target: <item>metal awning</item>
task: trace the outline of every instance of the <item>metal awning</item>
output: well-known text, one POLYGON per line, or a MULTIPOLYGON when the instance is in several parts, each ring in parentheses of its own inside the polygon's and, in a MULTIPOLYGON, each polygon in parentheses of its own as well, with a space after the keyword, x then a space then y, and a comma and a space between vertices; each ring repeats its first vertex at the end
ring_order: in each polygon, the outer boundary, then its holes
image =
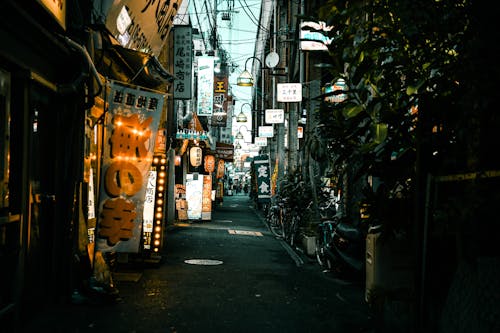
POLYGON ((96 55, 96 66, 98 70, 102 75, 112 79, 149 88, 154 89, 163 84, 172 82, 175 77, 166 70, 160 63, 156 57, 148 53, 126 48, 120 45, 115 41, 111 35, 103 36, 103 48, 95 51, 96 55))

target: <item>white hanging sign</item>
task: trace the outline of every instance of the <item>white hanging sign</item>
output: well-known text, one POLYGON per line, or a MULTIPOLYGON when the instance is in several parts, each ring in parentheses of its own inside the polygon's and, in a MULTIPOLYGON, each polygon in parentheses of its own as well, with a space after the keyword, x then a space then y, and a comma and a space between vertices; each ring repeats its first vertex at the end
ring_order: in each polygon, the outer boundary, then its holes
POLYGON ((258 136, 261 137, 266 138, 275 136, 274 135, 273 126, 259 126, 258 129, 258 136))
POLYGON ((265 122, 268 124, 280 123, 284 123, 284 110, 282 109, 266 109, 265 112, 265 122))
POLYGON ((277 101, 280 102, 298 102, 302 101, 302 84, 300 83, 278 83, 277 86, 277 101))
POLYGON ((267 146, 267 137, 255 137, 255 145, 259 147, 263 147, 267 146))

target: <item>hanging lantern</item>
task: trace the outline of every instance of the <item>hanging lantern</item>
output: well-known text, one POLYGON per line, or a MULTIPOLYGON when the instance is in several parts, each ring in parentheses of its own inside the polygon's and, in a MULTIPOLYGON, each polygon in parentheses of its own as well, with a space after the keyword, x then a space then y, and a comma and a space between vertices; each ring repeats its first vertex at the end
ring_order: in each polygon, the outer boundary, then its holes
POLYGON ((189 140, 185 139, 184 138, 183 143, 179 151, 179 155, 183 156, 182 155, 186 152, 187 147, 189 143, 189 140))
POLYGON ((190 162, 193 167, 197 167, 201 165, 202 161, 202 150, 201 148, 197 146, 193 146, 190 150, 190 162))
POLYGON ((175 166, 179 166, 181 165, 182 157, 180 155, 176 155, 174 161, 175 166))
POLYGON ((224 175, 225 165, 224 160, 220 159, 218 162, 216 177, 217 178, 219 179, 224 177, 224 175))
POLYGON ((215 157, 212 155, 206 155, 204 159, 204 168, 205 172, 210 173, 214 171, 215 169, 215 157))

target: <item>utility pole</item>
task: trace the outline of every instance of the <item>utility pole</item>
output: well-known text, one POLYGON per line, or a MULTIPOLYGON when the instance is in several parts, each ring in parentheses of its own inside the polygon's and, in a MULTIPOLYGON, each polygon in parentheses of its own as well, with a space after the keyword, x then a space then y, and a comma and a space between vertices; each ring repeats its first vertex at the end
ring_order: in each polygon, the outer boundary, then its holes
MULTIPOLYGON (((277 124, 277 140, 276 144, 277 148, 278 170, 278 181, 277 188, 279 191, 279 182, 284 178, 285 168, 286 168, 285 143, 284 137, 285 123, 281 124, 277 124)), ((286 68, 288 67, 287 55, 284 48, 278 48, 276 39, 277 33, 286 27, 286 20, 282 19, 282 16, 280 12, 281 8, 277 6, 277 1, 274 2, 275 10, 274 24, 275 26, 275 47, 279 54, 280 59, 284 59, 283 60, 282 66, 286 68)), ((273 77, 274 82, 273 85, 273 104, 274 102, 273 108, 276 108, 276 98, 277 100, 276 86, 277 84, 275 75, 273 77)))
MULTIPOLYGON (((288 140, 289 142, 288 147, 289 171, 292 175, 297 171, 298 163, 298 119, 299 109, 301 110, 302 106, 302 102, 293 103, 289 109, 289 123, 288 140)), ((304 59, 303 54, 300 50, 300 47, 298 47, 299 61, 299 80, 302 87, 303 81, 303 75, 304 59)), ((302 0, 300 4, 299 13, 302 17, 304 13, 304 0, 302 0)), ((289 73, 289 79, 293 75, 293 73, 289 73)))

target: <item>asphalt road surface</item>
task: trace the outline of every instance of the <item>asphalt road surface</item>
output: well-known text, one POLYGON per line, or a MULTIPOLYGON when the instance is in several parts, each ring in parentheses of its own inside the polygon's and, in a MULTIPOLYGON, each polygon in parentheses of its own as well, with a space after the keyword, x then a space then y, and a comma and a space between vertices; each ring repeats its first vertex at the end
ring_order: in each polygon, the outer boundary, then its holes
POLYGON ((23 332, 164 332, 188 333, 193 332, 315 332, 333 333, 374 332, 369 310, 364 300, 364 285, 359 282, 339 280, 323 272, 314 260, 292 249, 269 232, 261 216, 253 208, 247 196, 237 195, 224 198, 223 205, 215 208, 210 221, 191 221, 168 226, 161 261, 158 265, 139 265, 116 269, 115 276, 119 297, 116 302, 90 302, 41 309, 38 315, 27 322, 23 332))

